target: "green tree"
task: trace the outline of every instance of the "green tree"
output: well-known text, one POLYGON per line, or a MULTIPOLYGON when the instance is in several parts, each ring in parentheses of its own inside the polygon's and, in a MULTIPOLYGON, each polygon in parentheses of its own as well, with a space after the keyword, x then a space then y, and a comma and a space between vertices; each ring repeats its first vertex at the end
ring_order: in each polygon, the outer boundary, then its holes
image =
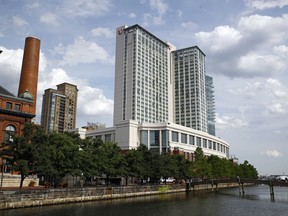
POLYGON ((22 188, 24 180, 28 175, 37 171, 37 167, 39 164, 38 158, 39 148, 47 142, 47 137, 41 127, 37 126, 32 123, 26 123, 22 131, 22 135, 17 137, 13 137, 13 141, 5 144, 1 146, 1 154, 2 158, 4 158, 12 165, 14 170, 19 172, 21 179, 20 184, 20 188, 22 188))
POLYGON ((110 142, 106 142, 100 147, 101 149, 100 154, 99 156, 103 162, 102 167, 102 173, 107 175, 106 176, 106 184, 109 185, 109 180, 111 177, 115 177, 119 175, 122 175, 125 171, 124 164, 124 157, 121 153, 120 150, 121 150, 119 146, 118 146, 114 143, 110 142))
POLYGON ((235 167, 232 162, 231 160, 228 160, 224 158, 219 158, 218 156, 212 155, 208 157, 208 163, 211 164, 212 170, 212 174, 213 178, 218 178, 218 179, 234 177, 236 176, 235 167))
POLYGON ((41 175, 45 175, 46 177, 50 177, 50 181, 54 184, 54 187, 57 187, 64 176, 69 174, 72 175, 79 174, 79 163, 77 164, 78 155, 79 147, 73 136, 66 133, 60 133, 52 132, 54 133, 49 133, 48 138, 47 145, 42 147, 42 148, 38 155, 40 165, 38 168, 38 173, 41 175))
POLYGON ((257 169, 246 160, 245 159, 244 163, 239 165, 237 169, 237 175, 242 178, 255 179, 259 178, 258 177, 258 173, 257 169))
POLYGON ((148 151, 147 147, 143 145, 140 145, 137 149, 133 149, 127 152, 124 157, 127 165, 127 175, 132 176, 130 177, 136 178, 142 182, 145 176, 147 176, 147 170, 145 170, 146 165, 145 162, 144 156, 144 152, 148 151))
POLYGON ((160 162, 159 173, 160 176, 163 177, 165 185, 168 177, 172 177, 174 178, 176 173, 178 173, 177 160, 174 160, 174 157, 171 155, 167 153, 162 153, 159 157, 160 162))
POLYGON ((100 147, 103 145, 103 141, 99 139, 91 138, 93 137, 89 137, 82 140, 81 140, 80 144, 80 148, 77 155, 76 159, 76 163, 79 168, 78 173, 75 175, 82 176, 86 180, 93 176, 99 176, 101 173, 103 165, 102 166, 103 162, 101 158, 101 151, 100 147))
POLYGON ((211 164, 209 164, 205 156, 204 157, 204 153, 202 149, 203 148, 197 147, 195 153, 195 160, 192 166, 194 176, 196 177, 200 177, 203 181, 205 177, 206 178, 210 178, 212 174, 212 169, 211 164))

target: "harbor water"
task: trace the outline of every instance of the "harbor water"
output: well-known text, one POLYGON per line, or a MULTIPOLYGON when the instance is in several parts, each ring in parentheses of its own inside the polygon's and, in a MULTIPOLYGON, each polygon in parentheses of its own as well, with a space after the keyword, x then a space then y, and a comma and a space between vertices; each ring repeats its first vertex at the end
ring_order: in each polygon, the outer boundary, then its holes
POLYGON ((217 192, 207 192, 199 191, 195 193, 191 192, 187 193, 179 193, 148 196, 120 199, 99 201, 69 204, 18 209, 0 211, 0 215, 9 216, 33 215, 34 216, 82 216, 119 216, 123 215, 128 216, 188 216, 232 216, 254 215, 261 216, 284 216, 288 215, 288 187, 274 187, 275 199, 271 199, 269 187, 266 185, 259 185, 261 186, 245 187, 245 195, 239 195, 239 188, 222 189, 217 192))

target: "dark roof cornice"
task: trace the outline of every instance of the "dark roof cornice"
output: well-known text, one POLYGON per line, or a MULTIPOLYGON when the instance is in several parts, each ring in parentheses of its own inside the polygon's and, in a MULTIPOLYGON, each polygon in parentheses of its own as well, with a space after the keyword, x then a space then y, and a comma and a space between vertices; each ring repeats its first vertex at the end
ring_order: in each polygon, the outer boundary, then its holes
POLYGON ((9 115, 14 116, 22 117, 27 118, 31 118, 31 119, 35 117, 36 116, 35 114, 27 113, 22 112, 13 110, 4 109, 0 108, 0 113, 9 115))

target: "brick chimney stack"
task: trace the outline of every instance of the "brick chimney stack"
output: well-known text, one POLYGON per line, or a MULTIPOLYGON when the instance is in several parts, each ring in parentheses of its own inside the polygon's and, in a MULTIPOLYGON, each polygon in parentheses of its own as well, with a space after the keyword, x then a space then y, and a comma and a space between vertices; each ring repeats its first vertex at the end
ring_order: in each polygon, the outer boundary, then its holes
POLYGON ((18 93, 18 97, 22 94, 27 90, 32 94, 33 98, 33 114, 37 113, 36 112, 37 87, 38 83, 38 74, 39 64, 40 44, 40 40, 36 38, 32 37, 27 37, 25 41, 25 44, 23 57, 22 66, 20 79, 18 93))

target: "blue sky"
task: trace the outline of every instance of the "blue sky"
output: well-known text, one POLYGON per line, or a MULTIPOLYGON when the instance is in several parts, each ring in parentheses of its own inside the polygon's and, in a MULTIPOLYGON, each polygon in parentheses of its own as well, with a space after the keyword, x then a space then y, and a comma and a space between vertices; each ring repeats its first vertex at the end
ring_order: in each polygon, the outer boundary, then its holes
POLYGON ((0 56, 0 84, 13 93, 17 93, 25 36, 35 36, 41 40, 41 56, 38 89, 37 112, 36 121, 40 122, 42 97, 45 89, 52 88, 63 82, 69 82, 77 85, 79 90, 77 123, 78 127, 85 125, 87 121, 104 123, 108 126, 112 126, 113 116, 115 36, 117 26, 139 24, 164 41, 168 41, 175 45, 178 49, 196 45, 206 54, 206 73, 214 78, 216 105, 216 134, 231 144, 230 153, 238 157, 240 162, 247 160, 256 167, 261 174, 288 174, 288 122, 288 22, 288 0, 151 0, 44 0, 0 0, 0 49, 4 51, 0 56))

